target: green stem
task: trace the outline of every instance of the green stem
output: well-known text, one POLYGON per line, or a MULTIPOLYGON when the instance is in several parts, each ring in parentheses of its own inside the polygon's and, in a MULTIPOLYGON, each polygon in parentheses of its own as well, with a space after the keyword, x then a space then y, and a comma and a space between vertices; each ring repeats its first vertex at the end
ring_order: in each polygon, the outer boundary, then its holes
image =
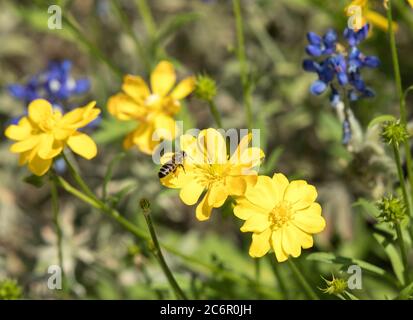
POLYGON ((62 18, 65 25, 75 34, 77 38, 88 50, 91 54, 99 59, 108 66, 119 79, 120 80, 122 79, 123 75, 122 71, 118 67, 113 64, 111 60, 104 55, 101 50, 97 47, 90 41, 86 37, 81 30, 76 21, 69 13, 65 13, 62 18))
MULTIPOLYGON (((91 197, 78 190, 71 185, 64 179, 61 177, 57 177, 57 181, 62 188, 84 202, 99 210, 113 219, 127 231, 133 235, 138 239, 148 241, 152 240, 151 239, 150 235, 126 219, 116 210, 111 208, 95 197, 91 197)), ((197 259, 191 256, 186 255, 177 250, 174 246, 163 243, 160 243, 160 246, 172 254, 188 262, 218 274, 233 282, 250 284, 249 280, 243 275, 237 275, 230 271, 224 270, 218 266, 197 259)), ((267 295, 271 292, 271 288, 269 286, 265 289, 261 286, 257 289, 262 293, 267 295)))
POLYGON ((394 156, 398 174, 400 184, 402 191, 404 201, 408 212, 410 213, 410 202, 408 196, 404 175, 403 173, 401 159, 399 150, 398 146, 394 143, 392 144, 394 156))
POLYGON ((310 299, 315 300, 319 300, 319 298, 310 285, 299 269, 296 265, 292 258, 291 257, 288 261, 290 267, 294 275, 310 299))
POLYGON ((284 280, 281 274, 279 269, 279 265, 276 261, 273 256, 269 255, 268 254, 268 258, 271 266, 271 269, 276 279, 278 285, 279 285, 281 293, 282 293, 284 298, 287 299, 288 299, 288 293, 287 288, 284 282, 284 280))
POLYGON ((151 237, 154 247, 154 254, 158 260, 161 267, 170 284, 178 299, 188 300, 187 299, 186 295, 180 287, 167 264, 162 253, 158 239, 154 228, 150 214, 150 210, 148 209, 143 212, 151 237))
POLYGON ((215 121, 219 128, 223 128, 221 117, 219 112, 214 101, 213 100, 209 100, 208 102, 210 109, 212 115, 215 121))
POLYGON ((405 246, 402 232, 401 228, 400 223, 396 223, 395 226, 397 237, 398 242, 399 244, 399 248, 401 252, 401 255, 404 267, 404 272, 405 284, 407 284, 410 282, 409 279, 408 265, 407 254, 405 246))
POLYGON ((75 169, 74 167, 67 157, 63 151, 62 155, 64 160, 68 167, 71 174, 83 192, 90 196, 91 198, 95 198, 95 195, 83 180, 75 169))
POLYGON ((251 106, 251 87, 249 83, 248 67, 247 62, 245 50, 245 46, 243 26, 243 17, 242 19, 240 0, 233 0, 233 9, 236 21, 237 52, 237 57, 240 65, 240 69, 241 79, 243 91, 243 97, 245 109, 248 128, 251 132, 253 125, 252 113, 251 106))
MULTIPOLYGON (((407 126, 407 116, 405 96, 403 90, 398 53, 395 35, 393 27, 392 5, 392 1, 389 0, 388 5, 387 16, 389 27, 390 44, 393 66, 396 85, 399 100, 399 104, 401 123, 405 126, 407 126)), ((412 158, 410 150, 409 142, 407 140, 404 144, 406 159, 406 164, 408 176, 411 192, 411 200, 413 203, 413 177, 412 158)), ((413 213, 409 209, 409 213, 413 218, 413 213)))
POLYGON ((145 27, 148 32, 150 38, 152 39, 155 37, 156 31, 156 25, 149 6, 146 0, 136 0, 136 4, 137 6, 144 23, 145 27))
POLYGON ((128 20, 128 18, 121 9, 120 4, 118 0, 112 0, 111 2, 113 6, 115 13, 117 14, 120 21, 128 35, 133 39, 136 49, 137 52, 143 62, 146 72, 150 71, 151 67, 148 60, 146 55, 145 50, 136 34, 133 30, 128 20))
POLYGON ((59 212, 59 204, 57 186, 57 182, 55 174, 51 172, 50 181, 51 195, 52 203, 53 221, 55 226, 57 238, 57 245, 58 263, 61 269, 62 275, 62 279, 63 289, 67 288, 66 287, 66 281, 64 269, 63 251, 62 246, 62 241, 63 237, 62 230, 60 225, 59 212))

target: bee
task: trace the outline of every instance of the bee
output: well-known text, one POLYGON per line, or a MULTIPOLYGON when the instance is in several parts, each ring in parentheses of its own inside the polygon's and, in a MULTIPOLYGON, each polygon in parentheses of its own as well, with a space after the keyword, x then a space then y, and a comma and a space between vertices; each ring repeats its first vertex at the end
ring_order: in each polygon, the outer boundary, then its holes
POLYGON ((185 171, 183 164, 183 162, 187 155, 185 151, 180 151, 182 152, 177 152, 172 156, 171 160, 162 165, 158 173, 159 180, 160 179, 164 178, 167 176, 172 173, 175 173, 178 167, 180 167, 185 171))

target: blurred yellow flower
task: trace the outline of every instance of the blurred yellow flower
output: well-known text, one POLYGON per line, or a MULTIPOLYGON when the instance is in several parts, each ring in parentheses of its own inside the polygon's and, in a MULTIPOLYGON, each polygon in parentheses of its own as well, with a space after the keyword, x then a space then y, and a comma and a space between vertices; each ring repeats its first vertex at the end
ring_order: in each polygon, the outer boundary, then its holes
MULTIPOLYGON (((255 184, 257 177, 257 173, 254 168, 259 165, 264 157, 264 153, 260 148, 254 147, 249 147, 251 136, 250 134, 242 138, 232 157, 228 157, 226 143, 224 138, 217 130, 210 128, 201 131, 197 138, 190 135, 184 135, 180 137, 180 148, 187 154, 183 164, 185 169, 178 167, 175 173, 170 174, 161 180, 161 183, 167 187, 180 189, 180 197, 183 202, 188 205, 193 205, 197 203, 204 192, 206 192, 196 209, 196 216, 198 220, 203 221, 209 219, 212 209, 221 207, 229 196, 239 196, 243 195, 247 187, 255 184)), ((172 153, 165 154, 161 162, 164 163, 171 159, 172 153)))
POLYGON ((273 178, 265 176, 259 176, 256 185, 248 188, 244 196, 237 199, 234 213, 239 219, 246 220, 241 228, 241 232, 253 232, 251 245, 249 251, 251 257, 262 257, 272 248, 279 262, 287 260, 289 255, 297 258, 301 253, 301 248, 306 249, 313 246, 312 234, 321 232, 325 226, 325 221, 321 214, 321 206, 315 202, 317 192, 315 187, 302 180, 290 181, 282 174, 274 174, 273 178))
MULTIPOLYGON (((356 31, 360 29, 367 23, 369 23, 375 26, 384 31, 388 31, 388 23, 387 18, 375 11, 369 9, 369 0, 353 0, 345 9, 346 15, 353 18, 353 26, 356 31)), ((397 23, 393 22, 393 27, 394 31, 397 31, 398 27, 397 23)), ((409 3, 413 3, 413 0, 409 0, 409 3)))
POLYGON ((86 106, 81 108, 77 108, 64 115, 58 110, 54 110, 48 101, 41 99, 37 99, 30 103, 28 107, 28 116, 21 118, 17 125, 11 125, 6 129, 5 134, 9 139, 17 141, 10 148, 11 152, 20 154, 19 165, 24 165, 27 163, 30 170, 33 174, 40 176, 44 175, 50 168, 54 157, 56 157, 62 152, 65 145, 69 146, 74 152, 87 159, 95 157, 97 153, 97 148, 95 143, 87 134, 76 131, 96 119, 101 110, 95 108, 95 102, 91 102, 86 106))
POLYGON ((140 76, 126 75, 123 80, 122 91, 111 97, 108 102, 108 109, 111 114, 118 119, 125 121, 134 120, 139 123, 136 129, 127 135, 124 141, 124 147, 127 149, 135 145, 141 151, 147 154, 152 154, 157 145, 163 140, 172 140, 176 137, 175 122, 173 117, 180 109, 180 100, 186 97, 194 90, 195 84, 195 77, 188 77, 183 80, 172 90, 176 82, 176 74, 173 65, 167 61, 161 61, 155 68, 150 75, 151 92, 144 80, 140 76))

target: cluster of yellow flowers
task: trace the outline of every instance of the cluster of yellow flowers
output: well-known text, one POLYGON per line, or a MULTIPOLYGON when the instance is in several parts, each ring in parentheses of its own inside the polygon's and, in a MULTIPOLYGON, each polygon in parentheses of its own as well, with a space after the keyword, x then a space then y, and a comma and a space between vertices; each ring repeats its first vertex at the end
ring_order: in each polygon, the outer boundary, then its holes
MULTIPOLYGON (((245 136, 234 153, 229 158, 224 137, 215 129, 209 128, 200 132, 197 138, 189 135, 180 136, 180 147, 187 155, 184 161, 184 168, 178 167, 175 173, 160 180, 167 187, 180 189, 180 198, 187 205, 195 205, 203 193, 206 193, 196 208, 196 218, 201 221, 206 220, 210 217, 212 209, 221 207, 230 195, 235 199, 234 215, 246 222, 241 228, 241 232, 253 232, 249 254, 253 257, 262 257, 272 248, 279 262, 287 260, 288 256, 298 257, 301 253, 301 248, 309 248, 313 246, 312 234, 321 232, 325 226, 325 221, 321 214, 321 206, 315 202, 317 195, 315 187, 302 180, 290 181, 282 174, 276 174, 271 178, 267 176, 259 176, 255 169, 261 162, 264 157, 263 151, 255 147, 249 147, 251 135, 245 136)), ((172 154, 166 154, 163 159, 164 163, 171 158, 172 154)))
MULTIPOLYGON (((198 204, 196 208, 196 218, 201 221, 209 219, 213 208, 220 208, 230 196, 235 200, 234 214, 245 222, 241 228, 241 232, 252 232, 252 242, 249 253, 252 257, 262 257, 272 248, 278 261, 285 261, 289 256, 298 257, 302 249, 310 248, 313 244, 312 234, 321 232, 325 226, 325 221, 321 215, 321 206, 315 202, 318 193, 314 187, 301 180, 289 182, 283 174, 276 174, 272 177, 258 175, 257 168, 264 158, 264 152, 259 148, 250 146, 251 134, 244 136, 233 154, 229 156, 224 135, 212 128, 201 130, 197 137, 188 134, 180 135, 179 140, 180 150, 186 152, 183 163, 160 180, 165 187, 180 189, 179 196, 186 205, 198 204)), ((191 93, 195 86, 195 77, 189 77, 183 80, 172 90, 176 80, 175 70, 170 62, 162 61, 156 66, 150 78, 152 92, 141 77, 129 75, 125 77, 121 92, 111 97, 108 102, 108 111, 119 120, 133 120, 138 122, 137 128, 124 139, 124 148, 135 146, 141 151, 147 154, 152 154, 159 143, 165 139, 171 140, 177 137, 174 116, 180 108, 180 101, 191 93)), ((94 120, 100 113, 94 102, 63 115, 46 100, 39 99, 32 102, 28 108, 28 116, 21 119, 17 125, 10 125, 6 130, 6 137, 16 141, 10 148, 11 152, 20 154, 19 165, 28 164, 29 169, 36 175, 41 176, 48 172, 55 158, 61 154, 66 144, 74 152, 87 159, 91 159, 97 155, 97 147, 93 140, 87 135, 78 131, 94 120)), ((161 163, 169 163, 176 153, 167 153, 162 156, 161 163)))

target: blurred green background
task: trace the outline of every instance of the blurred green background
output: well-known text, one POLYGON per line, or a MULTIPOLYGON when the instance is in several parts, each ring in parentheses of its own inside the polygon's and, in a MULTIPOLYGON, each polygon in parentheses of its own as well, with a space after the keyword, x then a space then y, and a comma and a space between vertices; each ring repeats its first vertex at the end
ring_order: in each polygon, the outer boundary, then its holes
MULTIPOLYGON (((378 56, 382 63, 379 69, 364 72, 365 81, 377 92, 376 98, 357 102, 353 110, 362 127, 350 151, 341 144, 342 126, 328 102, 328 96, 312 97, 308 89, 316 75, 303 72, 301 64, 305 57, 306 33, 311 30, 321 34, 332 26, 341 34, 346 25, 344 7, 350 1, 300 0, 246 0, 242 3, 247 53, 253 84, 253 108, 255 127, 261 128, 261 147, 265 150, 266 160, 261 169, 263 175, 281 171, 291 179, 302 178, 317 187, 327 225, 326 231, 316 237, 316 246, 302 254, 298 263, 316 290, 326 285, 320 276, 345 275, 346 262, 331 264, 331 259, 307 256, 313 252, 324 251, 372 262, 390 275, 392 266, 373 235, 375 210, 370 203, 392 189, 395 178, 395 169, 375 130, 366 128, 371 119, 383 113, 397 114, 398 107, 387 34, 374 28, 371 35, 361 46, 363 52, 378 56)), ((7 84, 24 82, 31 75, 41 71, 52 59, 69 59, 73 61, 75 77, 86 76, 93 82, 89 95, 75 98, 72 102, 81 105, 94 99, 105 114, 101 126, 92 133, 99 147, 98 158, 90 162, 79 159, 78 164, 87 182, 99 193, 108 164, 122 148, 122 140, 128 128, 107 115, 106 100, 120 90, 122 74, 138 74, 147 78, 150 70, 161 59, 173 60, 180 75, 207 73, 218 82, 216 102, 226 128, 245 128, 238 63, 235 52, 235 24, 231 1, 153 0, 146 9, 143 1, 76 0, 72 1, 1 1, 0 5, 0 115, 3 132, 8 119, 24 112, 25 104, 12 98, 6 90, 7 84), (49 30, 47 7, 52 4, 60 4, 64 18, 62 30, 49 30)), ((174 297, 160 268, 149 252, 146 243, 138 242, 108 219, 60 190, 60 201, 63 224, 65 269, 70 283, 70 292, 51 291, 47 287, 47 266, 58 263, 48 186, 37 188, 23 181, 29 171, 17 166, 17 157, 8 152, 9 142, 2 136, 0 147, 0 278, 15 278, 22 287, 24 298, 125 299, 150 299, 174 297)), ((271 265, 269 257, 261 259, 258 278, 256 262, 247 255, 251 235, 239 232, 240 222, 232 215, 231 204, 215 210, 209 222, 197 222, 194 208, 182 204, 176 191, 163 189, 157 178, 157 167, 148 156, 131 150, 115 168, 109 191, 119 210, 139 225, 146 227, 138 208, 138 200, 144 197, 150 200, 154 219, 160 239, 188 257, 184 258, 165 252, 166 258, 183 289, 193 298, 215 299, 296 299, 305 297, 285 264, 271 265)), ((413 85, 413 11, 401 0, 395 2, 395 19, 400 26, 397 36, 404 86, 413 85)), ((215 126, 206 104, 191 96, 179 115, 187 127, 207 128, 215 126)), ((352 293, 361 298, 380 298, 395 296, 395 288, 372 272, 363 274, 363 289, 352 293)), ((384 12, 379 1, 373 1, 378 11, 384 12)), ((333 298, 318 291, 324 299, 333 298)))

